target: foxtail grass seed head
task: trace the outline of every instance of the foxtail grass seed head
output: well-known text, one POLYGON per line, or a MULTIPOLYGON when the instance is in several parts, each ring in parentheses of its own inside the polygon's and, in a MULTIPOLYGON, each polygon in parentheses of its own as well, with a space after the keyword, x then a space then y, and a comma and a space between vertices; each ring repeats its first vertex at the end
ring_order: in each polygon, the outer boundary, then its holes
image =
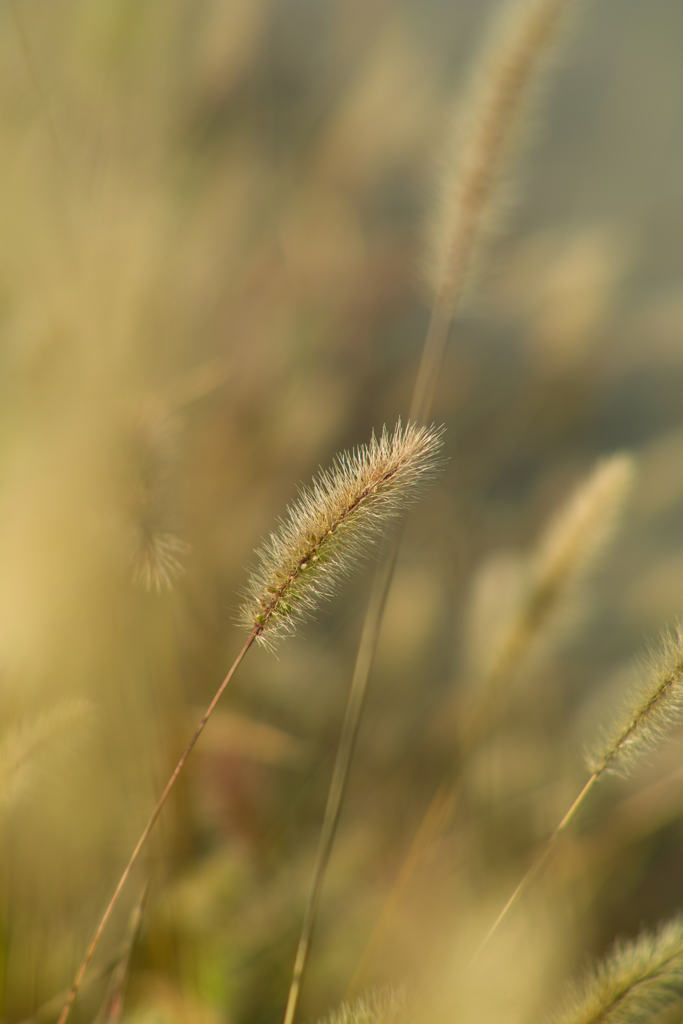
POLYGON ((246 599, 239 618, 248 629, 255 630, 260 641, 269 645, 282 636, 294 632, 298 623, 312 614, 321 600, 331 596, 339 580, 347 575, 358 556, 364 553, 393 517, 414 499, 421 485, 432 475, 438 464, 437 456, 442 440, 442 430, 411 425, 401 428, 400 420, 392 435, 385 428, 378 440, 373 434, 370 443, 336 457, 332 468, 321 471, 310 487, 302 488, 298 501, 291 506, 278 528, 256 553, 259 564, 253 571, 246 589, 246 599))
POLYGON ((442 162, 438 209, 433 223, 430 249, 426 261, 427 278, 438 301, 448 307, 453 306, 471 269, 473 258, 494 218, 499 203, 502 181, 512 146, 519 132, 527 107, 527 98, 555 38, 565 9, 572 0, 513 0, 496 23, 494 35, 484 56, 478 63, 468 96, 457 118, 450 147, 442 162))
POLYGON ((406 1008, 406 998, 402 991, 387 988, 369 993, 352 1003, 345 1002, 318 1024, 397 1024, 405 1018, 406 1008))
POLYGON ((134 585, 158 594, 172 589, 175 582, 184 572, 183 560, 189 551, 189 545, 178 537, 175 529, 177 518, 180 423, 176 417, 169 415, 161 402, 148 399, 127 426, 125 451, 127 455, 128 522, 133 580, 134 585))
POLYGON ((683 921, 679 918, 662 927, 656 934, 644 933, 631 943, 618 943, 612 952, 583 983, 572 992, 562 1012, 555 1016, 553 1024, 646 1024, 659 1018, 660 1014, 683 996, 683 921))
POLYGON ((612 536, 626 499, 631 490, 635 472, 635 461, 627 453, 618 453, 608 458, 601 459, 551 523, 541 540, 533 560, 532 572, 536 591, 548 598, 585 574, 591 567, 595 559, 612 536))
POLYGON ((634 761, 642 754, 653 748, 683 716, 683 627, 680 623, 673 632, 665 634, 659 647, 650 653, 649 662, 643 666, 642 683, 625 709, 623 715, 606 738, 597 754, 590 761, 591 770, 598 775, 607 771, 626 775, 631 771, 634 761))
POLYGON ((185 571, 182 559, 190 550, 190 545, 171 533, 149 533, 140 535, 133 565, 133 579, 134 585, 159 594, 165 590, 170 591, 176 581, 185 571))
MULTIPOLYGON (((485 623, 480 621, 487 608, 472 608, 479 643, 470 660, 487 682, 505 677, 516 671, 572 603, 570 599, 589 572, 598 556, 612 536, 632 485, 635 467, 634 461, 628 454, 618 453, 600 461, 551 520, 527 562, 499 563, 491 582, 483 580, 489 591, 495 585, 499 614, 497 621, 492 615, 485 623)), ((485 594, 478 593, 479 605, 484 604, 485 594)))

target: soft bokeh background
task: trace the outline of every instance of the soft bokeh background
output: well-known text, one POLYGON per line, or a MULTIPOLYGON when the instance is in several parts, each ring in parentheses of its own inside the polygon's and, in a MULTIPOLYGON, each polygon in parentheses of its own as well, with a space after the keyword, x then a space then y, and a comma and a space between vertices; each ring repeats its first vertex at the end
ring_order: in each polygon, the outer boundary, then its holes
MULTIPOLYGON (((170 770, 243 639, 233 620, 254 548, 316 468, 406 413, 429 312, 420 266, 433 195, 433 171, 454 106, 496 3, 470 0, 7 0, 0 8, 0 973, 2 1020, 23 1021, 70 982, 94 925, 170 770)), ((683 778, 680 734, 626 782, 606 782, 474 974, 465 970, 472 949, 587 776, 581 754, 619 697, 620 668, 680 614, 683 593, 683 9, 677 0, 585 0, 544 83, 545 94, 508 187, 507 214, 451 339, 433 415, 446 426, 448 465, 408 522, 302 1001, 302 1016, 311 1021, 369 984, 416 984, 433 1019, 524 1020, 543 1015, 588 958, 683 907, 683 778), (501 554, 523 554, 598 457, 625 448, 638 456, 639 480, 619 531, 562 631, 520 670, 491 709, 491 725, 461 771, 459 802, 419 854, 401 893, 394 884, 437 787, 457 761, 459 710, 473 697, 468 662, 471 593, 501 554)), ((251 652, 195 754, 103 943, 77 1019, 94 1019, 114 964, 130 953, 130 918, 149 879, 142 924, 132 946, 126 1013, 140 1020, 262 1023, 280 1020, 370 577, 367 568, 279 654, 251 652)))

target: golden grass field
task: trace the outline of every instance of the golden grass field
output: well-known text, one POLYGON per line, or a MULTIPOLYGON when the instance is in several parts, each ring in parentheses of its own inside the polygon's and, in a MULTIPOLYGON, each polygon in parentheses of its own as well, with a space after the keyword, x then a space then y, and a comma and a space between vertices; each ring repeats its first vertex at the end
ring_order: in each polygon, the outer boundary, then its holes
MULTIPOLYGON (((683 735, 668 704, 659 723, 666 734, 620 778, 605 771, 480 955, 471 956, 591 774, 586 760, 651 670, 649 658, 683 613, 683 10, 677 0, 566 0, 567 23, 530 74, 533 99, 501 118, 521 123, 508 152, 473 148, 481 90, 494 80, 514 15, 487 64, 476 64, 501 3, 490 0, 6 0, 0 7, 0 1021, 54 1022, 103 909, 180 754, 247 636, 237 619, 255 552, 318 469, 408 416, 452 214, 437 200, 463 153, 484 154, 480 177, 491 176, 427 420, 444 428, 443 467, 407 515, 330 865, 322 891, 297 1019, 311 1023, 374 989, 390 1002, 378 1011, 340 1011, 339 1023, 552 1021, 570 983, 613 946, 676 916, 683 906, 683 735)), ((284 1012, 337 742, 374 572, 378 543, 329 602, 274 651, 251 649, 206 728, 118 902, 74 1007, 73 1020, 107 1024, 278 1024, 284 1012)), ((593 1021, 683 1021, 683 968, 675 959, 670 1003, 593 1021)))

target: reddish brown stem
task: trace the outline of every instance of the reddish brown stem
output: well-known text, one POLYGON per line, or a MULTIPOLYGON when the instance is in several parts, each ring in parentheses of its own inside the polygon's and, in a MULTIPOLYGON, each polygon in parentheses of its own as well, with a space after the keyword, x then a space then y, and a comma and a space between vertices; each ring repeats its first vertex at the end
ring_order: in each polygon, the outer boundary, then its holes
POLYGON ((253 630, 221 684, 178 762, 143 831, 96 929, 84 958, 80 966, 56 1024, 65 1024, 69 1015, 85 975, 110 917, 132 869, 149 836, 178 777, 218 702, 237 668, 260 631, 260 626, 253 630))

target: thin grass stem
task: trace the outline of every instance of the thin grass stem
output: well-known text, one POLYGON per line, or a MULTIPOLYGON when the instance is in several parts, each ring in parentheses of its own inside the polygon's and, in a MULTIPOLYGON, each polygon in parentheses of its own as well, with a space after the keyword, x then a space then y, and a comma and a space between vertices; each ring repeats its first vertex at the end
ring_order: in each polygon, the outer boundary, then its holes
POLYGON ((384 904, 350 982, 347 988, 347 998, 350 993, 360 992, 369 965, 384 936, 386 930, 413 875, 417 868, 423 852, 443 830, 452 813, 457 801, 457 791, 448 780, 444 780, 435 794, 423 818, 398 875, 384 904))
POLYGON ((61 1011, 57 1024, 65 1024, 68 1018, 86 973, 111 915, 134 865, 143 849, 177 779, 235 671, 256 639, 258 631, 256 627, 251 633, 227 674, 223 680, 170 777, 133 851, 108 904, 98 924, 61 1011))
POLYGON ((490 940, 509 911, 535 875, 539 872, 548 859, 560 835, 572 820, 599 777, 599 773, 593 773, 588 780, 575 800, 545 844, 540 854, 533 862, 522 878, 482 940, 473 957, 471 962, 474 963, 490 940))
POLYGON ((283 1024, 292 1024, 296 1011, 309 952, 312 932, 322 887, 335 837, 352 758, 360 725, 369 675, 377 644, 382 619, 398 550, 399 536, 395 535, 389 542, 391 548, 380 565, 374 579, 372 591, 359 646, 325 810, 314 870, 297 949, 283 1024))
MULTIPOLYGON (((108 960, 91 969, 83 983, 82 988, 86 988, 103 979, 109 974, 111 975, 128 956, 130 951, 130 940, 126 939, 118 945, 113 954, 108 960)), ((39 1006, 31 1016, 23 1019, 19 1024, 38 1024, 42 1021, 52 1019, 61 1009, 69 990, 64 989, 39 1006)))
MULTIPOLYGON (((402 530, 397 530, 385 543, 386 552, 376 569, 370 598, 364 620, 323 820, 318 849, 293 968, 283 1024, 293 1024, 307 963, 312 933, 321 891, 335 837, 352 758, 361 722, 366 692, 402 537, 402 530)), ((450 327, 452 316, 444 316, 444 309, 438 303, 433 309, 425 341, 408 420, 419 427, 424 425, 429 413, 450 327)))
MULTIPOLYGON (((441 443, 441 431, 408 425, 404 430, 399 422, 391 436, 385 428, 378 440, 374 435, 369 445, 338 455, 331 470, 321 472, 310 487, 301 490, 299 501, 288 509, 287 517, 258 552, 260 564, 249 580, 242 619, 250 635, 215 695, 172 774, 130 858, 96 930, 57 1023, 66 1022, 81 983, 120 894, 176 780, 237 667, 253 643, 261 639, 272 646, 273 637, 293 632, 297 622, 313 611, 322 598, 332 594, 339 579, 349 572, 355 558, 381 533, 386 523, 410 502, 438 465, 437 453, 441 443)), ((321 878, 331 846, 364 696, 355 686, 340 747, 339 768, 335 772, 328 816, 328 830, 321 845, 321 878)), ((367 678, 366 664, 371 660, 375 647, 365 645, 359 658, 359 677, 367 678)), ((382 599, 375 615, 379 622, 383 608, 382 599)), ((314 892, 311 925, 318 896, 314 892)), ((379 589, 386 597, 387 588, 383 583, 379 589)))
POLYGON ((94 1024, 117 1024, 123 1011, 127 984, 129 979, 132 956, 139 938, 143 920, 145 905, 149 889, 149 881, 144 888, 139 901, 135 907, 129 923, 129 934, 126 951, 116 964, 109 982, 106 995, 94 1024))

